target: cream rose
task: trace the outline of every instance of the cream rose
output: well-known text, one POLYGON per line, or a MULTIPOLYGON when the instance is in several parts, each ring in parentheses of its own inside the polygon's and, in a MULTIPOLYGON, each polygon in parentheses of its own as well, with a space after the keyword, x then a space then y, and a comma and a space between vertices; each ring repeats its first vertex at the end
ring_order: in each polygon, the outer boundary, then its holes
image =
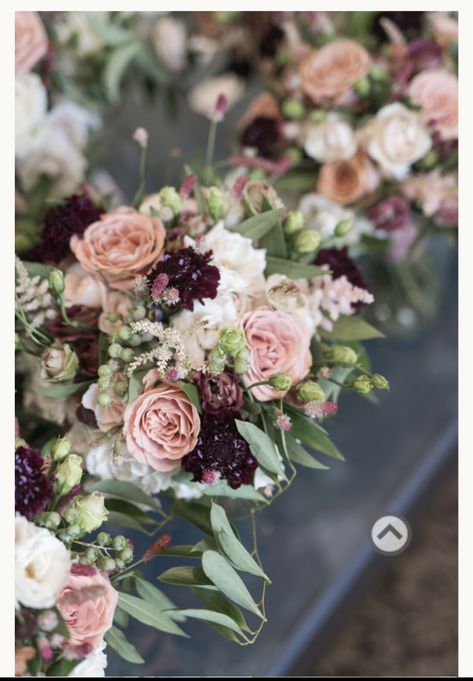
POLYGON ((27 607, 39 609, 53 607, 56 602, 56 595, 65 585, 69 578, 71 566, 70 554, 64 545, 47 529, 38 527, 21 516, 16 516, 15 521, 15 580, 16 598, 18 602, 27 607))
POLYGON ((412 100, 422 107, 421 114, 422 119, 426 125, 433 125, 435 129, 439 131, 444 140, 456 139, 458 135, 458 81, 455 75, 440 69, 433 69, 424 71, 415 76, 408 86, 408 93, 412 100))
POLYGON ((15 70, 16 74, 20 74, 28 72, 41 59, 45 56, 48 48, 48 42, 46 32, 38 13, 33 11, 17 11, 15 14, 15 70))
POLYGON ((160 259, 163 253, 165 238, 165 228, 158 218, 144 215, 131 208, 121 207, 112 212, 104 214, 101 219, 88 227, 80 240, 75 234, 71 239, 71 248, 79 261, 85 269, 103 277, 111 288, 126 290, 132 287, 135 278, 139 275, 147 274, 160 259))
POLYGON ((337 113, 328 113, 325 119, 322 123, 315 125, 311 125, 306 132, 304 142, 304 150, 308 156, 320 162, 330 162, 349 159, 357 152, 357 139, 350 123, 337 113))
POLYGON ((165 472, 175 469, 179 464, 180 460, 195 447, 200 428, 200 419, 197 411, 184 392, 173 386, 162 384, 154 388, 146 391, 126 407, 124 414, 124 431, 128 453, 141 463, 146 463, 156 470, 165 472))
POLYGON ((432 144, 430 136, 418 113, 410 110, 398 101, 383 107, 377 114, 365 127, 360 135, 361 141, 371 158, 377 162, 385 175, 399 180, 404 178, 409 172, 410 166, 425 155, 429 150, 432 144))
MULTIPOLYGON (((294 385, 303 380, 310 370, 312 359, 310 349, 311 334, 309 326, 301 314, 292 314, 279 310, 271 310, 267 308, 260 309, 246 314, 242 319, 240 324, 245 334, 247 345, 250 351, 248 370, 244 376, 245 384, 250 385, 257 382, 268 380, 279 373, 288 373, 294 385)), ((278 392, 268 385, 262 385, 251 389, 254 396, 261 401, 267 401, 281 397, 284 393, 278 392)))
POLYGON ((88 272, 79 263, 75 263, 68 268, 65 274, 64 282, 65 286, 64 299, 66 306, 81 305, 93 308, 103 308, 104 306, 107 294, 107 289, 103 282, 88 272))
POLYGON ((365 154, 359 152, 349 160, 323 164, 318 178, 317 191, 333 201, 343 205, 353 203, 357 201, 375 189, 379 182, 379 176, 374 166, 365 154))
POLYGON ((367 74, 370 66, 370 56, 363 46, 353 40, 343 39, 332 42, 317 50, 311 51, 301 62, 299 68, 299 76, 302 89, 316 103, 337 102, 351 89, 355 82, 367 74))

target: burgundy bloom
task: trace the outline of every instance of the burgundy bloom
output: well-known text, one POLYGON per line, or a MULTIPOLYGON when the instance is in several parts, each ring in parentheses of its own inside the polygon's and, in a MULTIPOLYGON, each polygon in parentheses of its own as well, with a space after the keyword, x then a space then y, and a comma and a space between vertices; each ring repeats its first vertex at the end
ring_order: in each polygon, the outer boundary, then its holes
POLYGON ((267 158, 272 158, 277 150, 275 149, 280 139, 280 126, 279 121, 274 118, 262 116, 258 116, 245 128, 241 136, 241 144, 245 147, 252 147, 257 149, 260 156, 267 158))
POLYGON ((339 249, 320 249, 315 260, 315 264, 320 266, 324 265, 328 265, 331 271, 333 279, 337 279, 344 275, 352 285, 363 289, 367 288, 362 274, 356 263, 349 256, 346 247, 339 249))
POLYGON ((86 194, 74 194, 58 205, 52 206, 47 211, 43 221, 43 226, 40 241, 29 256, 44 262, 57 264, 70 252, 69 245, 71 236, 75 234, 81 236, 89 225, 98 220, 103 210, 95 205, 86 194))
POLYGON ((51 479, 43 472, 44 461, 40 452, 27 446, 19 446, 15 452, 15 510, 29 520, 32 520, 36 514, 44 510, 51 498, 53 493, 53 488, 51 479))
POLYGON ((401 85, 406 84, 408 80, 418 73, 424 70, 439 67, 442 62, 442 48, 437 43, 421 38, 417 38, 408 43, 406 53, 398 59, 394 66, 394 75, 397 82, 401 85))
POLYGON ((201 420, 201 428, 196 446, 193 451, 183 458, 183 466, 185 470, 194 474, 193 481, 200 481, 221 478, 227 480, 231 488, 236 489, 243 484, 251 484, 257 467, 257 462, 251 453, 248 443, 241 437, 235 425, 234 415, 226 414, 220 415, 204 414, 201 420))
POLYGON ((201 373, 197 379, 197 383, 200 395, 202 408, 205 412, 213 414, 224 412, 239 412, 243 403, 243 391, 234 372, 228 371, 217 375, 201 373))
POLYGON ((99 364, 99 355, 98 332, 97 322, 100 314, 100 309, 86 307, 79 305, 74 305, 67 308, 67 313, 70 319, 80 323, 81 327, 78 328, 68 325, 60 313, 52 321, 50 327, 51 332, 55 339, 63 343, 70 343, 78 356, 80 363, 81 372, 87 376, 95 376, 97 372, 99 364))
POLYGON ((79 421, 88 427, 96 429, 98 427, 94 411, 85 407, 81 404, 76 411, 76 416, 79 421))
POLYGON ((202 254, 190 247, 186 247, 171 253, 165 254, 149 277, 152 289, 158 276, 164 274, 168 276, 168 289, 177 289, 179 296, 179 301, 186 309, 193 310, 194 300, 199 300, 202 304, 206 298, 216 298, 217 290, 220 279, 220 274, 217 267, 209 264, 212 254, 210 250, 202 254))
POLYGON ((411 223, 412 219, 411 211, 407 202, 402 198, 398 196, 391 196, 379 202, 371 207, 367 212, 367 216, 373 223, 376 229, 380 229, 390 232, 402 228, 411 223))
POLYGON ((79 338, 73 343, 74 349, 79 359, 81 372, 87 376, 92 377, 97 375, 99 364, 99 347, 98 336, 94 337, 95 338, 83 337, 79 338))

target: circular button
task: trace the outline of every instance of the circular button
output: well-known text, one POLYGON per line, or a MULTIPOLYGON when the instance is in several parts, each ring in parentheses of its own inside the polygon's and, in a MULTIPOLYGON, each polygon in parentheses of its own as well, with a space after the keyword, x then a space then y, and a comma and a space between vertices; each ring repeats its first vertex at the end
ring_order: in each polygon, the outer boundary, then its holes
POLYGON ((401 516, 394 514, 380 517, 374 524, 371 531, 371 541, 376 551, 384 555, 392 556, 402 553, 408 546, 411 540, 411 528, 406 519, 401 516))

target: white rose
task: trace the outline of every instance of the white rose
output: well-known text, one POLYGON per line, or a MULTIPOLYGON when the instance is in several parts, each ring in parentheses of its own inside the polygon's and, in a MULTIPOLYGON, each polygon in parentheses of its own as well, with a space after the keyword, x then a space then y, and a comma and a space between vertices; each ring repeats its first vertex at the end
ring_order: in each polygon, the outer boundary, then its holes
POLYGON ((102 641, 94 651, 88 655, 78 664, 74 668, 68 675, 68 677, 85 677, 90 678, 105 677, 105 670, 108 664, 107 657, 104 651, 106 647, 105 641, 102 641))
POLYGON ((188 101, 189 106, 192 111, 208 118, 212 119, 215 113, 215 108, 219 95, 225 95, 229 109, 240 99, 245 90, 244 81, 233 73, 228 73, 221 76, 213 77, 202 81, 192 88, 189 94, 188 101))
POLYGON ((370 120, 360 134, 360 141, 365 147, 368 153, 380 166, 386 176, 399 180, 404 178, 409 172, 410 166, 425 155, 431 147, 432 142, 429 134, 418 113, 409 109, 399 102, 395 102, 382 107, 374 118, 370 120))
POLYGON ((103 308, 105 304, 107 295, 107 288, 100 280, 84 270, 79 263, 74 263, 67 271, 65 275, 64 282, 65 286, 64 299, 66 306, 78 305, 82 305, 93 308, 103 308))
POLYGON ((15 519, 15 573, 16 595, 17 601, 27 607, 42 609, 55 606, 56 595, 67 583, 69 578, 71 565, 70 554, 64 545, 47 528, 40 528, 18 515, 15 519))
POLYGON ((156 21, 151 31, 151 39, 156 54, 169 69, 173 71, 180 71, 185 67, 186 63, 187 40, 186 31, 184 23, 170 16, 165 16, 156 21))
POLYGON ((62 129, 68 138, 75 146, 84 149, 88 141, 90 131, 97 128, 100 124, 100 117, 96 114, 70 101, 64 99, 57 103, 48 115, 49 124, 53 127, 62 129))
POLYGON ((362 234, 372 232, 373 228, 372 224, 366 220, 360 218, 351 210, 345 208, 339 204, 320 194, 311 193, 303 196, 300 201, 299 208, 304 215, 306 223, 306 228, 312 230, 319 232, 324 241, 331 240, 334 246, 338 248, 345 246, 354 245, 358 243, 362 234), (344 221, 348 221, 352 223, 352 227, 348 233, 340 237, 335 237, 335 230, 338 224, 344 221))
POLYGON ((320 162, 333 162, 342 160, 346 160, 354 156, 357 150, 357 140, 351 124, 337 113, 329 113, 326 117, 324 121, 319 124, 310 126, 305 136, 304 145, 304 149, 308 156, 320 162))
POLYGON ((34 142, 38 130, 43 124, 46 118, 47 110, 47 93, 40 78, 37 74, 29 72, 17 77, 15 81, 15 153, 17 157, 21 158, 28 154, 34 142))

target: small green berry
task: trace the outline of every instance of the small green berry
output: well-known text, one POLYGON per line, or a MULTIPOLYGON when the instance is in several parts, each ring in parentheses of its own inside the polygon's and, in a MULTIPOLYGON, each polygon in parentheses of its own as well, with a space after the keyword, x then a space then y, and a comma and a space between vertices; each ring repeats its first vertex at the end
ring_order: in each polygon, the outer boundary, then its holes
POLYGON ((98 380, 98 385, 101 390, 106 390, 110 388, 111 384, 111 382, 110 377, 106 376, 100 376, 98 380))
POLYGON ((114 388, 114 392, 118 397, 122 397, 127 393, 128 389, 128 387, 126 383, 122 381, 120 381, 115 384, 114 388))
POLYGON ((113 538, 112 545, 114 549, 120 551, 127 547, 128 543, 126 538, 122 535, 118 535, 113 538))
POLYGON ((121 359, 126 363, 132 362, 135 356, 134 352, 132 348, 126 348, 122 350, 121 355, 121 359))
POLYGON ((129 341, 132 335, 132 332, 130 327, 125 325, 121 327, 120 328, 118 332, 118 337, 123 341, 129 341))
POLYGON ((97 536, 97 543, 101 546, 106 546, 110 544, 111 542, 111 538, 109 534, 103 531, 101 531, 97 536))
POLYGON ((112 367, 106 364, 102 364, 98 369, 98 376, 101 377, 111 377, 113 373, 112 367))
POLYGON ((121 345, 117 343, 113 343, 109 346, 108 351, 108 353, 110 357, 115 359, 120 357, 123 349, 121 345))
POLYGON ((130 562, 133 558, 133 550, 128 546, 125 547, 125 548, 118 553, 118 557, 122 560, 126 562, 130 562))
POLYGON ((133 320, 138 321, 144 319, 146 316, 146 309, 145 307, 140 305, 133 308, 132 307, 131 315, 133 319, 133 320))
POLYGON ((112 403, 112 397, 108 393, 102 392, 98 395, 97 401, 100 406, 105 408, 109 407, 112 403))

